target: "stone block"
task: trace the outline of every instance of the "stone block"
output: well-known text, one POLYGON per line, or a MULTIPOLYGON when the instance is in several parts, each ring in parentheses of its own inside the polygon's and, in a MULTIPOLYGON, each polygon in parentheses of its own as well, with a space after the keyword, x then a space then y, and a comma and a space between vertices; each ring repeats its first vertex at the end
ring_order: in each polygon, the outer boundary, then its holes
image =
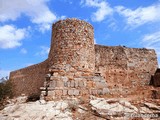
POLYGON ((46 91, 41 91, 41 95, 43 96, 46 95, 46 91))
POLYGON ((56 87, 56 82, 58 81, 52 80, 54 81, 50 81, 49 86, 50 87, 54 87, 52 88, 56 87))
POLYGON ((78 96, 80 92, 78 91, 80 90, 75 89, 74 91, 74 95, 77 96, 78 96))
POLYGON ((98 90, 94 89, 92 90, 91 91, 92 96, 93 95, 97 95, 97 91, 98 90))
POLYGON ((108 88, 103 88, 102 94, 108 94, 110 92, 108 88))
POLYGON ((87 81, 87 86, 88 88, 92 88, 93 86, 93 81, 87 81))
POLYGON ((68 77, 66 76, 62 76, 61 79, 62 81, 67 82, 68 81, 68 77))
POLYGON ((63 90, 63 95, 67 95, 68 90, 63 90))
POLYGON ((69 80, 73 80, 74 78, 74 73, 68 73, 67 76, 69 80))
POLYGON ((62 96, 63 94, 62 90, 59 89, 55 90, 56 97, 57 96, 62 96))
POLYGON ((103 90, 99 89, 98 91, 97 89, 97 94, 99 95, 103 95, 103 90))
POLYGON ((55 91, 48 91, 48 96, 55 96, 55 91))
POLYGON ((45 87, 40 87, 40 90, 45 90, 47 88, 45 87))
POLYGON ((94 76, 93 81, 98 82, 100 82, 104 80, 101 76, 94 76))
POLYGON ((128 63, 127 66, 130 67, 134 67, 135 65, 135 63, 128 63))
POLYGON ((75 88, 79 87, 78 86, 78 81, 75 80, 75 88))
POLYGON ((68 87, 72 86, 69 84, 71 84, 69 80, 67 83, 67 87, 68 87))
POLYGON ((55 87, 64 87, 64 82, 62 81, 57 81, 57 86, 55 87))
POLYGON ((78 86, 82 88, 84 87, 84 85, 83 81, 78 81, 78 86))
POLYGON ((83 80, 84 87, 88 86, 87 85, 87 81, 85 80, 83 80))
POLYGON ((68 90, 68 95, 74 95, 74 91, 75 90, 72 89, 68 90))
POLYGON ((45 81, 43 85, 46 86, 47 86, 47 82, 45 81))
POLYGON ((64 87, 68 87, 67 82, 64 82, 64 87))
POLYGON ((108 86, 104 83, 102 82, 95 82, 96 86, 96 88, 104 88, 108 86))
POLYGON ((74 78, 75 81, 81 81, 83 79, 81 78, 74 78))
POLYGON ((76 81, 72 80, 70 85, 71 87, 75 87, 75 82, 76 81))
POLYGON ((82 76, 90 76, 90 73, 88 72, 84 72, 83 71, 82 76))
POLYGON ((60 80, 60 77, 58 76, 59 77, 51 76, 50 80, 60 80))
POLYGON ((82 72, 75 72, 74 75, 76 77, 80 77, 82 74, 82 72))
POLYGON ((81 92, 82 95, 88 95, 89 94, 89 90, 85 89, 82 89, 81 92))
POLYGON ((55 77, 59 76, 58 75, 58 72, 54 72, 53 75, 55 77))

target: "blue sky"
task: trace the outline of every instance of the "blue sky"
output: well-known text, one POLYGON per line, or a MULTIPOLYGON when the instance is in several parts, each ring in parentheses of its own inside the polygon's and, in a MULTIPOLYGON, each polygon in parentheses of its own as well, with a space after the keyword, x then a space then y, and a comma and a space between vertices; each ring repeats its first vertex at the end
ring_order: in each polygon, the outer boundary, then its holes
POLYGON ((95 33, 95 40, 96 44, 106 45, 111 46, 123 45, 128 47, 141 48, 151 48, 156 50, 158 57, 160 63, 160 0, 78 0, 29 0, 0 0, 0 77, 8 75, 9 72, 18 69, 34 64, 41 62, 47 58, 49 50, 51 37, 51 27, 52 23, 58 20, 68 18, 76 18, 87 21, 93 25, 95 33))

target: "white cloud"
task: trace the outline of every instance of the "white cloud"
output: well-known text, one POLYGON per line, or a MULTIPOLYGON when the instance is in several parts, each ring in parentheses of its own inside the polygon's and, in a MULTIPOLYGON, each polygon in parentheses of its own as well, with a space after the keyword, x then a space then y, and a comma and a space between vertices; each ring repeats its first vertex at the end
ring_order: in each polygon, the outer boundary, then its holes
POLYGON ((147 34, 143 36, 143 38, 142 42, 147 43, 148 43, 147 46, 150 46, 155 44, 160 43, 160 31, 150 34, 147 34))
POLYGON ((21 42, 25 37, 27 33, 26 30, 27 29, 19 29, 12 25, 3 25, 5 26, 0 26, 0 48, 6 49, 7 48, 13 48, 19 46, 21 46, 22 43, 21 42))
POLYGON ((107 16, 112 15, 113 11, 111 7, 109 5, 105 0, 81 0, 81 4, 85 4, 84 5, 89 7, 93 7, 97 8, 97 11, 92 14, 92 21, 99 22, 103 21, 106 17, 107 16))
POLYGON ((36 55, 44 56, 49 54, 50 48, 45 46, 41 46, 40 49, 41 47, 41 51, 37 52, 36 55))
POLYGON ((95 37, 94 40, 94 44, 98 44, 97 43, 96 41, 97 41, 95 37))
POLYGON ((114 31, 117 31, 118 29, 116 22, 112 21, 108 26, 110 28, 114 31))
POLYGON ((142 42, 141 42, 144 47, 151 49, 155 49, 159 59, 160 57, 160 31, 153 33, 144 35, 142 38, 142 42))
POLYGON ((27 54, 27 50, 24 48, 23 47, 20 51, 20 53, 25 54, 27 54))
POLYGON ((10 71, 8 70, 0 70, 0 79, 3 77, 9 76, 10 71))
POLYGON ((27 67, 35 64, 33 63, 27 63, 25 66, 27 67))
POLYGON ((57 19, 56 15, 48 9, 47 2, 50 0, 15 0, 11 2, 10 0, 0 0, 0 22, 4 22, 10 20, 16 20, 23 14, 24 14, 29 17, 31 22, 37 24, 42 32, 46 30, 50 29, 50 27, 53 21, 57 19))
POLYGON ((132 10, 128 8, 122 7, 124 6, 119 6, 115 7, 115 11, 117 12, 124 17, 125 17, 126 20, 128 25, 132 27, 137 27, 142 25, 146 23, 153 22, 155 22, 160 21, 160 16, 159 11, 160 13, 160 3, 156 4, 154 4, 150 6, 146 7, 140 7, 134 10, 132 10))
POLYGON ((67 17, 63 15, 63 16, 60 17, 61 20, 68 18, 67 17))

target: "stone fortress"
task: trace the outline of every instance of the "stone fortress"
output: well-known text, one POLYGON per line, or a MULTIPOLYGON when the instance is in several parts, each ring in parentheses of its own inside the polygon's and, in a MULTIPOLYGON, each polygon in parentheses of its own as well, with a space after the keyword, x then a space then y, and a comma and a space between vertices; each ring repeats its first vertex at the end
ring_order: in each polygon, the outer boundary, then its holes
POLYGON ((84 21, 72 18, 72 19, 61 20, 53 24, 52 28, 51 45, 49 54, 48 59, 41 63, 34 65, 18 70, 14 71, 10 73, 10 79, 14 85, 14 95, 17 96, 23 94, 28 95, 39 94, 52 98, 62 98, 68 96, 74 96, 97 95, 107 95, 107 94, 119 96, 129 96, 134 94, 136 95, 151 96, 151 91, 148 90, 151 79, 151 76, 155 74, 158 66, 157 57, 155 51, 151 49, 128 48, 123 46, 116 46, 112 47, 110 46, 94 45, 94 30, 92 26, 88 23, 84 21))

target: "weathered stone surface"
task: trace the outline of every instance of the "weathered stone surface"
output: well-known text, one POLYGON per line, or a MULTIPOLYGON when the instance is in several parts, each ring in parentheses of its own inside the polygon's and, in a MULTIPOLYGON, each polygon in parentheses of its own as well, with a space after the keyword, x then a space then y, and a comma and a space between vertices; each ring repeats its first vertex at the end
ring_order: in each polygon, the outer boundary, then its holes
POLYGON ((78 84, 78 86, 83 88, 84 86, 84 82, 83 81, 79 81, 78 84))
POLYGON ((75 80, 75 88, 79 87, 78 86, 78 82, 79 81, 75 80))
POLYGON ((110 92, 108 88, 104 87, 106 88, 103 88, 102 93, 103 94, 108 94, 110 92))
POLYGON ((149 103, 145 102, 147 103, 144 103, 144 105, 151 109, 158 110, 160 111, 160 106, 154 105, 156 104, 149 103))
POLYGON ((55 91, 48 91, 48 96, 55 96, 56 95, 55 91))
MULTIPOLYGON (((135 91, 141 87, 143 87, 149 84, 151 77, 155 72, 158 66, 156 55, 155 51, 150 49, 143 49, 129 48, 121 46, 112 47, 108 46, 95 45, 96 62, 96 66, 95 69, 96 73, 100 73, 103 78, 107 81, 107 86, 110 86, 110 89, 114 89, 115 85, 120 88, 125 89, 126 86, 134 86, 134 89, 135 91), (135 80, 134 81, 134 85, 129 81, 135 80)), ((117 93, 125 95, 126 93, 125 94, 120 91, 117 93)), ((97 80, 98 82, 98 80, 99 75, 95 80, 97 80)), ((115 94, 118 92, 117 91, 113 93, 115 94)), ((128 89, 129 91, 132 89, 128 89)))
POLYGON ((47 74, 48 70, 48 60, 45 60, 44 62, 34 65, 28 67, 15 71, 11 72, 10 75, 10 79, 13 85, 14 85, 14 89, 13 90, 14 96, 20 96, 21 94, 30 95, 34 94, 38 94, 40 93, 40 89, 39 88, 43 86, 45 79, 45 75, 47 74))
POLYGON ((37 101, 35 102, 19 104, 9 105, 4 109, 1 111, 0 112, 0 119, 3 120, 29 120, 27 119, 34 120, 43 120, 41 119, 48 120, 72 120, 72 113, 67 109, 68 107, 68 103, 63 101, 59 101, 55 102, 54 101, 50 102, 44 102, 44 100, 42 105, 42 101, 37 101))
POLYGON ((56 89, 55 92, 56 96, 62 96, 63 94, 62 90, 60 89, 56 89))
POLYGON ((54 80, 52 81, 50 81, 49 86, 49 87, 53 87, 53 88, 57 86, 57 84, 60 84, 56 82, 58 81, 54 80))
POLYGON ((71 82, 69 80, 67 83, 67 87, 71 87, 71 82))
POLYGON ((92 89, 91 92, 92 95, 97 95, 98 94, 96 89, 92 89))
POLYGON ((82 89, 81 91, 81 95, 88 95, 89 94, 89 90, 85 89, 82 89))
POLYGON ((97 94, 102 95, 103 95, 103 90, 99 89, 97 90, 97 94))
MULTIPOLYGON (((52 38, 51 49, 49 55, 50 66, 52 65, 59 68, 59 70, 62 69, 69 71, 69 67, 70 68, 74 67, 75 72, 78 77, 80 74, 81 73, 76 73, 78 69, 82 69, 80 70, 85 71, 87 67, 88 70, 93 72, 94 70, 95 65, 94 56, 95 56, 94 52, 94 38, 93 27, 89 24, 83 21, 82 21, 75 19, 67 19, 65 20, 59 21, 52 25, 52 38), (70 66, 67 67, 66 64, 70 66)), ((74 73, 71 76, 69 72, 68 77, 69 75, 69 79, 73 79, 74 73)))
POLYGON ((68 91, 69 90, 65 90, 64 88, 63 93, 64 96, 67 95, 68 91))
POLYGON ((111 99, 106 100, 103 98, 94 98, 94 100, 90 100, 90 103, 92 107, 92 109, 97 111, 97 113, 101 114, 99 115, 103 115, 108 116, 106 115, 113 116, 111 115, 116 116, 114 115, 118 116, 121 116, 128 113, 138 113, 138 109, 134 106, 129 103, 128 101, 123 101, 125 100, 121 101, 117 100, 115 101, 111 99))
POLYGON ((74 80, 72 80, 70 85, 71 87, 75 87, 75 83, 74 80))
POLYGON ((77 96, 80 94, 79 90, 75 89, 74 91, 74 95, 77 96))
POLYGON ((95 84, 97 89, 98 88, 102 88, 100 89, 107 87, 106 83, 101 82, 96 82, 95 84))
POLYGON ((57 81, 57 86, 55 87, 64 87, 64 82, 60 80, 57 81))
POLYGON ((68 95, 74 95, 74 90, 73 89, 69 89, 68 91, 68 95))

